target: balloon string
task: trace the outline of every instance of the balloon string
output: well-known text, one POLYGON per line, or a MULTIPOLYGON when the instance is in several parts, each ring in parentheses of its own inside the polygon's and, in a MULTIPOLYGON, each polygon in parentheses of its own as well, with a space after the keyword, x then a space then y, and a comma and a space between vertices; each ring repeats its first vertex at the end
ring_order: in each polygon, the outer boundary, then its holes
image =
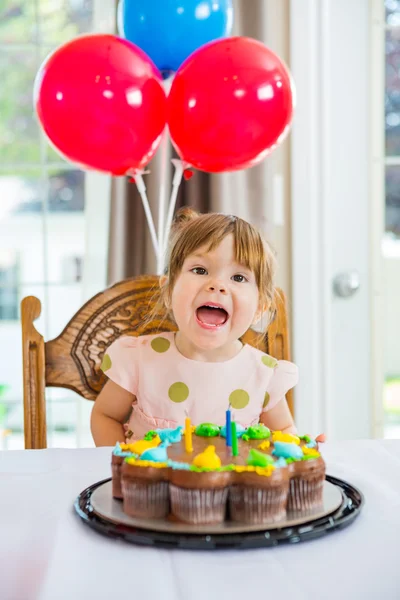
POLYGON ((165 256, 167 252, 168 240, 173 218, 177 197, 179 189, 182 179, 184 171, 184 163, 180 160, 175 159, 172 161, 175 167, 175 172, 172 184, 172 191, 169 206, 166 225, 164 232, 163 241, 163 255, 165 256))
POLYGON ((159 252, 161 249, 158 242, 155 228, 146 192, 146 187, 143 178, 141 174, 135 173, 135 182, 142 201, 150 232, 151 237, 155 254, 158 262, 159 258, 159 252))
POLYGON ((167 180, 168 158, 168 131, 166 127, 163 134, 161 149, 161 165, 160 184, 159 201, 158 224, 158 236, 159 252, 157 256, 157 274, 162 274, 163 266, 163 234, 165 223, 166 201, 166 188, 167 180))

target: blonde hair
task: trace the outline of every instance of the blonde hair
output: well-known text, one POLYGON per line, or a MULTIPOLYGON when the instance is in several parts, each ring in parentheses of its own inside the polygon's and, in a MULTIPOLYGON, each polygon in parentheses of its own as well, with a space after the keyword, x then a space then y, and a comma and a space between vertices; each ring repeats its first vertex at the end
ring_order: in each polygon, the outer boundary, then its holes
POLYGON ((271 314, 274 310, 274 298, 275 290, 274 281, 276 266, 275 254, 269 245, 255 228, 247 222, 235 216, 215 213, 200 214, 189 208, 185 207, 177 212, 170 233, 165 283, 162 287, 160 300, 165 308, 170 306, 172 291, 186 259, 204 245, 209 252, 217 247, 227 235, 233 234, 234 243, 235 261, 249 268, 254 274, 259 292, 260 307, 271 314))

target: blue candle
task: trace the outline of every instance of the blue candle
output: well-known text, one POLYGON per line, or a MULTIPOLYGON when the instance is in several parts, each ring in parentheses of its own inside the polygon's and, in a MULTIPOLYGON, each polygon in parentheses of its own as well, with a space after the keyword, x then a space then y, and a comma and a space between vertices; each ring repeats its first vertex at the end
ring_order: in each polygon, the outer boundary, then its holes
POLYGON ((231 413, 230 406, 226 412, 226 445, 230 447, 231 445, 232 447, 232 441, 231 422, 231 413))

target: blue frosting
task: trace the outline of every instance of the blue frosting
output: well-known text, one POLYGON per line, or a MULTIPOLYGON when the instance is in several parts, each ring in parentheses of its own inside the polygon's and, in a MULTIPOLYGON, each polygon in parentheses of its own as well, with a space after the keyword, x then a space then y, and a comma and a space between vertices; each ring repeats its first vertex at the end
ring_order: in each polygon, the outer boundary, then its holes
POLYGON ((168 458, 167 449, 166 445, 162 445, 157 447, 148 449, 143 452, 140 457, 140 460, 143 460, 155 462, 167 462, 168 458))
POLYGON ((288 465, 283 457, 281 457, 273 463, 273 465, 274 467, 279 468, 285 467, 288 465))
MULTIPOLYGON (((238 438, 242 437, 246 430, 241 424, 237 423, 236 424, 236 430, 237 436, 238 438)), ((220 434, 221 436, 226 438, 226 427, 227 426, 223 425, 220 430, 220 434)))
POLYGON ((190 470, 190 464, 188 463, 182 463, 170 460, 168 460, 168 466, 175 470, 190 470))
POLYGON ((174 429, 170 428, 161 429, 157 429, 156 431, 160 438, 162 442, 177 443, 182 440, 182 433, 183 429, 182 426, 179 426, 174 429))
POLYGON ((272 453, 275 456, 279 458, 285 458, 302 459, 303 455, 302 449, 297 445, 293 443, 281 442, 276 441, 274 444, 274 449, 272 453))
POLYGON ((311 448, 316 448, 317 446, 317 442, 316 444, 315 440, 311 440, 310 442, 306 444, 306 447, 311 448))
POLYGON ((122 450, 119 443, 117 442, 114 448, 113 453, 115 456, 122 457, 136 457, 137 455, 131 452, 122 450))

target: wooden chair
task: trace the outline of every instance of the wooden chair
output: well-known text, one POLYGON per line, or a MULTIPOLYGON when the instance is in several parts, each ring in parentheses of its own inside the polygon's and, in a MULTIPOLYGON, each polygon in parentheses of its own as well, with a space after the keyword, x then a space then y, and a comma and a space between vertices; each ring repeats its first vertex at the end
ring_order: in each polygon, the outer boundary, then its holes
MULTIPOLYGON (((33 323, 41 315, 41 303, 36 297, 30 296, 23 299, 21 305, 23 349, 24 426, 25 449, 47 448, 45 387, 58 387, 71 389, 86 399, 94 401, 101 390, 107 379, 100 369, 103 355, 108 346, 121 335, 139 335, 176 330, 174 323, 161 317, 148 321, 149 315, 158 297, 158 276, 138 276, 118 283, 93 297, 78 311, 58 337, 46 342, 33 323)), ((277 307, 274 319, 269 327, 267 335, 261 336, 250 329, 242 340, 265 351, 278 359, 290 360, 286 305, 283 292, 277 293, 277 307)), ((292 392, 287 395, 289 406, 293 413, 292 392)))

